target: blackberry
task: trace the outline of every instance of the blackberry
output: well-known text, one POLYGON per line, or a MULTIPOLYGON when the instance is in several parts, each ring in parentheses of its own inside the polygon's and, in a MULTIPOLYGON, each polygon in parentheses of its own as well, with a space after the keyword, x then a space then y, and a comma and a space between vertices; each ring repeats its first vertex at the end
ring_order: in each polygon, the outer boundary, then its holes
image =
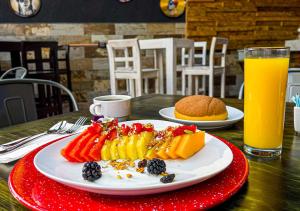
POLYGON ((148 160, 144 159, 138 162, 138 166, 139 168, 143 168, 147 166, 147 161, 148 160))
POLYGON ((174 178, 175 178, 175 174, 169 174, 167 175, 162 177, 160 180, 162 183, 169 183, 173 182, 174 178))
POLYGON ((153 159, 149 161, 148 162, 147 167, 147 171, 151 174, 158 175, 166 171, 166 165, 164 161, 159 159, 153 158, 155 159, 153 159))
POLYGON ((82 171, 82 175, 84 179, 90 181, 94 181, 98 179, 102 176, 101 170, 101 166, 96 162, 86 162, 83 167, 82 171))

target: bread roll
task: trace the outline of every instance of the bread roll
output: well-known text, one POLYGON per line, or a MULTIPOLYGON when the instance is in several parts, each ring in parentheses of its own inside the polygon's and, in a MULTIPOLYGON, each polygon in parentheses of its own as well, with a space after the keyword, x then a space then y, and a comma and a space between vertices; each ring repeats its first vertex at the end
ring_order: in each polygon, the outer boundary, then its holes
POLYGON ((175 117, 181 119, 187 120, 202 121, 206 121, 223 120, 227 119, 228 115, 224 102, 219 99, 203 95, 195 95, 193 96, 189 96, 182 99, 178 101, 175 105, 175 117))

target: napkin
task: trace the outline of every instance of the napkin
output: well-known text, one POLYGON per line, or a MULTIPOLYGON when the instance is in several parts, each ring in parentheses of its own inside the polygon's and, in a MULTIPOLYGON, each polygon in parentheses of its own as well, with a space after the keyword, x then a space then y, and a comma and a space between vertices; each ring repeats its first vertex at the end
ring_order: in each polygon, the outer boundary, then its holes
MULTIPOLYGON (((57 139, 69 136, 71 134, 49 134, 42 136, 31 142, 25 145, 20 148, 4 154, 0 154, 0 164, 3 163, 8 163, 17 160, 21 158, 25 155, 37 148, 41 146, 57 139)), ((88 125, 80 127, 80 129, 76 131, 76 133, 80 133, 81 132, 89 126, 88 125)), ((70 128, 73 124, 69 123, 67 123, 66 128, 70 128)), ((39 135, 38 133, 36 136, 39 135)))

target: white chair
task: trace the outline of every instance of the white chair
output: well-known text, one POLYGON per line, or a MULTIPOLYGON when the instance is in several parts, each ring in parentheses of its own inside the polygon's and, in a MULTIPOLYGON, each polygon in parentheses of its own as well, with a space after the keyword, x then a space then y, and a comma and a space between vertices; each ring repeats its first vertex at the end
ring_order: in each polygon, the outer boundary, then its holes
POLYGON ((5 78, 5 77, 11 74, 13 74, 16 76, 13 78, 18 79, 22 79, 26 76, 27 72, 27 69, 23 67, 14 67, 16 68, 12 68, 8 70, 1 75, 0 80, 6 79, 5 78))
MULTIPOLYGON (((205 66, 206 64, 206 56, 207 46, 207 42, 194 42, 194 51, 195 49, 194 58, 194 65, 197 66, 205 66), (201 53, 197 53, 195 52, 199 50, 201 50, 201 53)), ((181 57, 181 64, 182 65, 178 66, 177 71, 182 71, 183 68, 188 67, 188 64, 189 54, 186 53, 186 49, 184 48, 182 48, 181 57)), ((206 80, 205 76, 202 76, 202 87, 199 91, 199 76, 195 76, 195 94, 198 94, 199 92, 200 91, 204 93, 206 92, 206 80)), ((188 86, 190 89, 192 86, 192 82, 191 77, 189 77, 188 82, 189 85, 188 86)), ((191 90, 187 91, 190 92, 191 92, 191 90)))
MULTIPOLYGON (((213 37, 210 49, 209 62, 209 66, 196 66, 183 68, 182 75, 182 94, 185 95, 185 86, 186 88, 185 80, 186 76, 208 76, 209 78, 209 96, 214 96, 213 92, 214 84, 214 75, 216 74, 220 74, 221 76, 221 98, 225 98, 225 72, 226 58, 226 54, 228 43, 228 39, 219 37, 213 37), (222 45, 221 52, 217 51, 217 47, 218 45, 222 45), (216 64, 216 60, 219 60, 218 65, 216 64)), ((187 90, 191 90, 190 86, 187 90)), ((192 84, 188 84, 189 86, 192 84)), ((189 95, 192 93, 188 93, 189 95)))
POLYGON ((110 73, 111 93, 116 95, 117 91, 117 80, 126 80, 126 85, 128 91, 132 97, 141 96, 142 94, 142 81, 144 78, 144 93, 148 94, 149 86, 149 79, 155 79, 155 93, 159 93, 159 69, 157 63, 156 57, 156 53, 154 50, 154 68, 142 69, 141 60, 141 56, 140 51, 139 44, 137 39, 126 39, 122 40, 109 40, 107 46, 109 61, 110 73))

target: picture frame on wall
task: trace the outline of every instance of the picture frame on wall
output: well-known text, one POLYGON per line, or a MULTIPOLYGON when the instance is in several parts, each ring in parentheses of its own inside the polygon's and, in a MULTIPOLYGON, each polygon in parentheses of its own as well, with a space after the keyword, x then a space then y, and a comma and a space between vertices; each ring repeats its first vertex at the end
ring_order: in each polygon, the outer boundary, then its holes
POLYGON ((40 11, 41 5, 41 0, 9 0, 10 7, 12 10, 17 16, 25 18, 34 16, 40 11))

